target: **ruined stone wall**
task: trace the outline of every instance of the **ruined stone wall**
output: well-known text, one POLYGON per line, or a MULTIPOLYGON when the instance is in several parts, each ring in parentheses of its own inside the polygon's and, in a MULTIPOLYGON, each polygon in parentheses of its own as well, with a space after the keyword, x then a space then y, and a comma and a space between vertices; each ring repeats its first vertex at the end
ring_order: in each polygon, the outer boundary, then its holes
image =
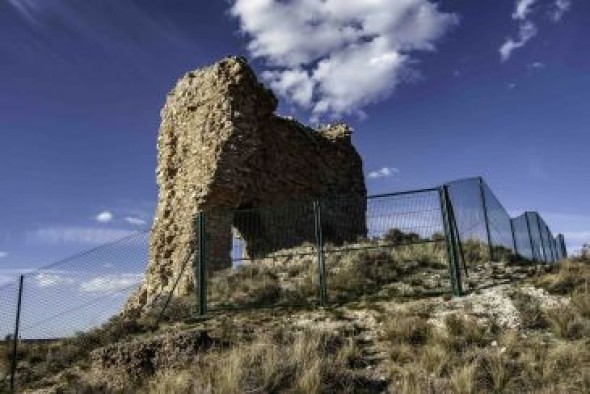
MULTIPOLYGON (((308 200, 312 197, 346 193, 350 196, 338 209, 349 217, 348 221, 338 220, 338 212, 326 212, 325 225, 334 242, 344 242, 365 234, 366 191, 362 169, 362 161, 351 142, 350 130, 345 125, 337 125, 318 130, 308 128, 295 121, 273 115, 278 102, 272 92, 259 83, 244 59, 229 57, 211 66, 186 74, 171 92, 161 113, 162 121, 158 139, 158 165, 156 173, 159 190, 159 199, 151 234, 149 263, 145 281, 130 303, 145 305, 157 294, 170 289, 195 236, 194 216, 201 210, 206 212, 207 242, 207 259, 211 270, 225 268, 230 264, 231 230, 234 226, 249 244, 249 254, 263 254, 313 238, 313 221, 305 218, 314 210, 308 203, 299 225, 278 214, 242 212, 234 217, 232 210, 278 204, 288 201, 308 200), (283 239, 278 235, 289 230, 300 238, 283 239)), ((195 285, 190 268, 177 289, 178 294, 190 293, 195 285)))

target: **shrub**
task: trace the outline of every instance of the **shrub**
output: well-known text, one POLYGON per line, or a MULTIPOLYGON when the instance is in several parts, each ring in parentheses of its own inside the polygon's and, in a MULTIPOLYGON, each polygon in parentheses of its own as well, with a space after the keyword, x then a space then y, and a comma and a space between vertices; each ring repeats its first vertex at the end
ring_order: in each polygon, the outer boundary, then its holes
POLYGON ((385 338, 395 345, 409 344, 410 345, 417 346, 424 345, 431 336, 432 328, 428 322, 424 319, 416 316, 396 315, 387 321, 384 328, 385 338))
POLYGON ((573 306, 577 309, 581 316, 587 319, 590 319, 590 294, 586 291, 578 291, 571 295, 571 302, 573 306))
POLYGON ((577 311, 570 307, 562 307, 560 308, 554 308, 546 310, 544 315, 552 332, 558 337, 566 339, 579 339, 584 337, 589 334, 586 325, 577 311))
POLYGON ((538 286, 544 288, 549 292, 554 294, 567 295, 574 293, 576 291, 585 291, 588 283, 590 280, 590 265, 579 261, 569 260, 565 260, 553 266, 554 272, 539 277, 534 283, 538 286))
POLYGON ((521 291, 515 291, 510 294, 512 300, 520 315, 522 327, 528 329, 541 329, 547 327, 547 323, 542 309, 540 300, 532 296, 521 291))

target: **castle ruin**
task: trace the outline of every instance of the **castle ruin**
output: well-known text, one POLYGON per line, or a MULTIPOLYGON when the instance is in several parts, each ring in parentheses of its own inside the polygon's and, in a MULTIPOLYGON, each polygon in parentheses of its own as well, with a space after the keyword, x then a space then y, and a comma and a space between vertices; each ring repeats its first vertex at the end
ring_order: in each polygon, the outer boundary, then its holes
MULTIPOLYGON (((313 241, 313 210, 304 209, 299 222, 288 221, 280 211, 247 211, 248 208, 271 206, 291 201, 309 201, 313 198, 338 195, 349 196, 332 207, 326 203, 323 225, 327 242, 340 243, 351 241, 366 234, 366 193, 361 158, 351 143, 351 130, 341 123, 314 131, 294 120, 275 115, 277 98, 259 82, 244 58, 228 57, 211 66, 190 72, 181 78, 169 94, 161 114, 162 120, 158 138, 158 164, 156 173, 159 190, 159 199, 152 228, 150 243, 150 258, 144 282, 129 302, 134 305, 147 305, 158 293, 170 291, 195 238, 195 216, 200 211, 205 212, 207 236, 207 263, 210 271, 231 267, 232 228, 246 241, 248 254, 254 258, 307 241, 313 241), (286 225, 299 228, 290 228, 297 237, 281 237, 286 225)), ((193 272, 190 268, 176 289, 176 295, 186 295, 194 289, 193 272)))

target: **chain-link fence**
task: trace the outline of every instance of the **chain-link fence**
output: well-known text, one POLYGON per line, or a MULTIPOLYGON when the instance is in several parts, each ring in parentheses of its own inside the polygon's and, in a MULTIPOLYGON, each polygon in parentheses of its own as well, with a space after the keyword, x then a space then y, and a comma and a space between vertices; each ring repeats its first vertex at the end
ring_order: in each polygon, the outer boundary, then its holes
MULTIPOLYGON (((212 257, 207 263, 206 287, 207 309, 212 310, 218 309, 269 306, 305 306, 354 300, 390 297, 394 295, 417 295, 420 291, 440 293, 449 292, 444 231, 438 189, 430 189, 415 192, 391 194, 366 198, 357 196, 337 196, 310 201, 304 201, 278 206, 229 211, 221 216, 232 216, 232 247, 230 260, 220 261, 212 257)), ((205 241, 214 238, 205 225, 205 241)), ((208 212, 203 212, 204 223, 210 223, 208 212)))
MULTIPOLYGON (((182 258, 167 290, 151 300, 151 311, 156 323, 205 314, 209 311, 261 307, 311 307, 343 302, 380 300, 448 294, 461 295, 464 291, 519 277, 519 267, 532 267, 534 263, 551 263, 568 257, 563 235, 554 236, 541 216, 532 211, 512 219, 491 189, 480 177, 452 182, 436 188, 374 196, 342 195, 247 209, 200 212, 195 220, 195 244, 178 255, 182 258), (195 296, 176 297, 176 286, 188 280, 195 281, 195 296)), ((1 353, 0 376, 7 382, 16 375, 22 381, 33 381, 41 372, 23 366, 30 362, 30 347, 42 348, 43 357, 62 360, 69 358, 53 356, 68 349, 68 341, 84 338, 95 347, 117 338, 119 332, 136 329, 120 318, 127 299, 141 284, 149 257, 149 232, 143 232, 72 257, 21 277, 13 283, 0 287, 0 344, 1 353)), ((62 364, 48 362, 46 368, 59 368, 62 364)))

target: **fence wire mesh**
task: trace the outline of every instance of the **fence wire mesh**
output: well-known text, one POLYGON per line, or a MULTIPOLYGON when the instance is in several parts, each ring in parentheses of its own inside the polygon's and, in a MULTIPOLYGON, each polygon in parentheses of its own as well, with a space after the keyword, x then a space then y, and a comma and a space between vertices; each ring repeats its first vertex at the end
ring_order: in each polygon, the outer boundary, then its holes
MULTIPOLYGON (((189 318, 213 310, 255 307, 304 306, 324 305, 328 302, 342 302, 413 297, 456 292, 457 280, 468 291, 518 276, 515 267, 531 267, 526 261, 549 263, 567 258, 564 235, 554 236, 542 217, 536 212, 529 212, 512 219, 491 189, 480 177, 450 182, 443 187, 368 197, 345 195, 247 209, 201 212, 195 224, 195 244, 179 255, 183 257, 174 266, 182 267, 169 282, 173 284, 151 298, 150 307, 158 322, 189 318), (194 294, 180 297, 176 289, 194 288, 194 294)), ((101 330, 112 336, 107 326, 117 319, 126 301, 143 279, 149 256, 149 232, 143 232, 77 255, 23 276, 18 340, 56 352, 64 338, 75 336, 82 332, 101 330)), ((0 340, 0 350, 10 353, 17 320, 19 284, 17 280, 0 287, 0 340)), ((0 363, 0 380, 6 381, 9 366, 0 363)), ((19 372, 21 379, 35 379, 34 375, 19 372)), ((20 351, 16 360, 23 361, 27 353, 20 351)))
MULTIPOLYGON (((414 296, 430 294, 439 294, 450 291, 450 284, 439 191, 435 189, 370 197, 367 201, 366 214, 357 218, 366 223, 366 236, 360 237, 354 243, 350 242, 339 245, 328 242, 325 244, 327 293, 330 301, 340 302, 363 299, 383 299, 399 296, 414 296)), ((331 209, 340 212, 344 201, 337 199, 327 199, 322 202, 322 213, 331 209)), ((322 222, 322 232, 330 234, 331 230, 328 222, 322 222)))
POLYGON ((483 190, 483 196, 487 210, 487 216, 489 224, 490 238, 492 245, 492 260, 498 260, 504 259, 514 253, 514 239, 512 231, 510 215, 503 206, 486 183, 482 181, 481 186, 483 190))
POLYGON ((147 259, 149 232, 141 232, 118 241, 72 257, 34 272, 24 275, 23 294, 23 306, 21 314, 21 339, 46 339, 67 337, 100 325, 118 312, 130 294, 141 282, 147 259))
MULTIPOLYGON (((486 217, 482 197, 479 178, 471 178, 448 183, 449 192, 453 207, 459 237, 463 243, 470 243, 487 245, 488 241, 488 234, 486 226, 486 217)), ((487 253, 486 249, 481 251, 487 253)))
POLYGON ((533 261, 535 257, 533 253, 534 251, 534 246, 533 242, 529 228, 529 223, 527 219, 527 214, 522 215, 512 219, 512 224, 514 233, 516 250, 516 254, 522 258, 533 261))

